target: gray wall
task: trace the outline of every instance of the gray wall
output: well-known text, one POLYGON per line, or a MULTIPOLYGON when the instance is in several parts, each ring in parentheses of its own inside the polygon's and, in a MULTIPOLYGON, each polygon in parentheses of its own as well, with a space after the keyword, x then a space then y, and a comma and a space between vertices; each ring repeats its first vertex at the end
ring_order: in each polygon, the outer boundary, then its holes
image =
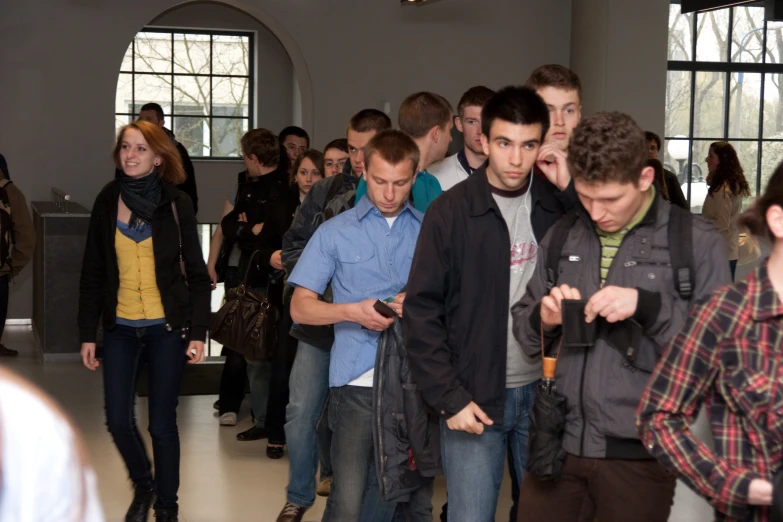
POLYGON ((587 115, 602 110, 616 110, 628 113, 646 130, 651 130, 663 136, 665 116, 665 89, 667 65, 667 52, 669 0, 573 0, 572 37, 570 44, 572 53, 571 65, 580 76, 583 83, 583 114, 587 115))
MULTIPOLYGON (((229 4, 243 9, 271 29, 289 54, 302 95, 301 119, 318 147, 343 134, 347 120, 357 110, 390 102, 393 115, 404 96, 417 90, 434 90, 455 101, 468 86, 480 82, 492 87, 522 82, 533 68, 543 62, 570 62, 571 0, 450 0, 422 7, 400 7, 398 0, 225 0, 229 4)), ((25 0, 24 2, 0 1, 0 81, 0 149, 7 158, 15 181, 30 200, 48 199, 52 184, 67 190, 88 207, 113 171, 109 155, 114 137, 113 108, 119 65, 133 35, 165 11, 183 3, 179 0, 137 0, 128 3, 109 0, 25 0)), ((206 190, 207 179, 239 170, 233 165, 197 165, 204 211, 202 218, 210 221, 225 195, 225 190, 206 190)), ((30 269, 12 288, 10 317, 31 317, 30 269)), ((203 10, 193 22, 198 26, 212 20, 203 10)))

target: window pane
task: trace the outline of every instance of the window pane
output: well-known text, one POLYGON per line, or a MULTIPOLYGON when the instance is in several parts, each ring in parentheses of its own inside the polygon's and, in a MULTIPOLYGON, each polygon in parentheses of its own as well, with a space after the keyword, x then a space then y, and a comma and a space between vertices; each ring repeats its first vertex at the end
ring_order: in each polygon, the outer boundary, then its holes
POLYGON ((743 204, 743 208, 747 208, 753 202, 756 192, 756 174, 758 166, 758 142, 730 142, 737 152, 739 161, 750 188, 753 197, 744 199, 743 204))
POLYGON ((132 72, 133 58, 133 41, 127 49, 122 62, 121 67, 121 71, 128 72, 132 72))
POLYGON ((665 135, 673 137, 681 135, 685 136, 689 133, 690 125, 691 81, 691 73, 683 71, 669 71, 666 89, 666 110, 665 135))
POLYGON ((117 87, 115 103, 115 113, 128 113, 133 112, 132 103, 133 103, 132 96, 133 89, 132 86, 132 74, 125 74, 121 73, 119 76, 117 87))
POLYGON ((210 79, 201 77, 174 76, 174 114, 179 115, 201 115, 208 116, 210 113, 210 79))
POLYGON ((768 21, 766 59, 767 63, 783 63, 781 60, 781 56, 783 56, 783 22, 778 22, 768 21))
POLYGON ((210 36, 198 34, 174 34, 174 69, 175 73, 189 74, 209 74, 210 70, 210 36))
POLYGON ((249 53, 249 38, 244 36, 233 36, 215 35, 213 38, 213 74, 228 75, 248 75, 249 53))
POLYGON ((696 72, 696 89, 694 119, 694 137, 713 138, 720 138, 724 135, 725 91, 726 74, 715 72, 696 72))
POLYGON ((761 83, 761 73, 733 73, 731 77, 729 119, 729 127, 728 134, 730 138, 744 138, 759 139, 759 118, 761 83))
POLYGON ((764 114, 763 137, 769 139, 783 139, 783 104, 781 104, 781 97, 783 94, 783 75, 777 74, 767 74, 765 79, 764 106, 764 114))
POLYGON ((171 49, 171 33, 167 33, 142 32, 138 34, 135 40, 136 49, 135 62, 135 72, 146 72, 167 73, 171 72, 171 62, 172 58, 171 49))
MULTIPOLYGON (((783 142, 762 142, 762 149, 761 183, 759 187, 760 193, 766 189, 770 179, 783 158, 783 142)), ((752 182, 746 171, 746 176, 751 187, 755 187, 755 179, 752 182)))
POLYGON ((210 135, 208 123, 208 119, 203 117, 174 117, 173 122, 174 127, 172 130, 175 134, 177 139, 188 151, 189 155, 197 157, 210 156, 209 145, 210 135))
POLYGON ((131 119, 131 116, 123 115, 115 115, 115 134, 118 134, 120 129, 124 126, 130 123, 131 119))
POLYGON ((693 13, 682 15, 680 4, 673 4, 670 6, 669 27, 668 54, 668 60, 689 61, 693 59, 692 52, 692 23, 693 13))
POLYGON ((732 51, 732 62, 761 63, 762 59, 764 20, 764 15, 765 9, 762 7, 743 6, 734 8, 734 21, 732 51))
POLYGON ((215 115, 232 116, 248 116, 249 104, 249 80, 246 78, 219 78, 217 77, 213 79, 213 110, 215 115))
MULTIPOLYGON (((708 173, 705 160, 707 156, 712 140, 697 140, 693 142, 692 152, 693 150, 692 162, 690 166, 691 181, 690 186, 690 203, 692 212, 700 214, 707 194, 706 178, 708 173)), ((683 193, 688 197, 687 180, 682 187, 683 193)))
POLYGON ((171 77, 164 75, 141 75, 135 74, 135 103, 134 114, 138 114, 138 111, 143 104, 150 102, 155 102, 164 106, 164 113, 168 114, 165 107, 170 107, 171 93, 171 77))
POLYGON ((699 14, 697 21, 697 50, 696 61, 704 61, 719 62, 728 60, 728 45, 729 17, 730 9, 722 9, 699 14))
POLYGON ((213 126, 212 130, 213 138, 213 148, 212 155, 222 157, 239 157, 241 152, 240 143, 241 137, 248 131, 248 119, 235 119, 213 118, 213 126))

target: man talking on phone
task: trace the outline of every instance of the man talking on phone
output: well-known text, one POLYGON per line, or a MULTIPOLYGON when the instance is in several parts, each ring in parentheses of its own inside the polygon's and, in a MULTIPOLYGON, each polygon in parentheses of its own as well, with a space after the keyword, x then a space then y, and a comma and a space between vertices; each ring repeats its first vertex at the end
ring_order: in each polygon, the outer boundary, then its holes
MULTIPOLYGON (((394 322, 393 313, 402 316, 403 289, 406 284, 423 215, 410 204, 410 195, 419 162, 419 149, 412 139, 401 131, 388 130, 375 135, 364 149, 367 192, 353 207, 321 225, 307 244, 288 281, 295 288, 291 305, 291 317, 297 323, 311 325, 334 325, 335 340, 331 352, 329 376, 330 394, 328 419, 333 434, 331 452, 333 472, 332 488, 323 520, 356 522, 361 519, 381 522, 393 520, 397 504, 383 502, 380 498, 373 454, 373 382, 377 345, 380 334, 394 322), (318 299, 331 281, 333 304, 318 299)), ((432 482, 412 495, 406 513, 431 512, 432 482)))
POLYGON ((568 148, 567 163, 581 204, 552 227, 540 246, 536 268, 523 298, 512 307, 514 334, 528 356, 541 356, 541 331, 550 357, 559 354, 556 375, 557 391, 566 398, 567 414, 562 446, 567 454, 558 481, 542 482, 528 472, 523 481, 520 496, 525 522, 575 522, 597 518, 604 522, 664 522, 668 519, 675 489, 675 479, 649 453, 640 440, 634 416, 643 391, 665 345, 682 327, 691 303, 730 281, 725 252, 716 230, 704 220, 666 202, 654 189, 654 170, 647 166, 647 143, 644 133, 631 117, 617 113, 598 113, 582 121, 574 132, 568 148))

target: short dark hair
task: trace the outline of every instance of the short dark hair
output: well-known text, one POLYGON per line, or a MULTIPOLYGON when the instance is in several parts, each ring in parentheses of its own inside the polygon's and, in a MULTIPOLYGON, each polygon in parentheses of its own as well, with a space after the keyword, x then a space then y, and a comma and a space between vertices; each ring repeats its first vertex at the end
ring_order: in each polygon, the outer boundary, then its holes
POLYGON ((332 141, 328 143, 324 149, 324 153, 331 149, 336 149, 348 154, 348 144, 347 139, 343 138, 332 140, 332 141))
POLYGON ((152 102, 144 104, 140 109, 138 113, 151 110, 155 112, 159 120, 164 120, 164 112, 161 106, 157 103, 152 102))
POLYGON ((348 129, 352 130, 359 133, 364 133, 373 131, 378 132, 392 128, 392 122, 388 115, 381 111, 376 109, 363 109, 353 116, 349 122, 348 129))
POLYGON ((241 146, 243 154, 247 156, 255 155, 260 164, 268 167, 272 167, 280 165, 281 155, 282 150, 280 144, 280 140, 270 131, 266 129, 258 128, 245 133, 241 139, 241 146))
POLYGON ((656 133, 649 131, 645 131, 645 137, 647 142, 653 141, 656 142, 658 150, 660 151, 662 146, 662 142, 660 136, 659 137, 656 133))
POLYGON ((492 125, 496 119, 519 125, 528 125, 541 124, 542 128, 541 140, 545 137, 549 129, 550 122, 548 109, 542 98, 531 89, 526 87, 510 86, 500 90, 492 96, 482 109, 482 133, 489 138, 492 125))
POLYGON ((411 169, 414 174, 419 164, 420 156, 419 148, 413 140, 408 134, 398 130, 386 130, 377 134, 369 141, 364 150, 365 158, 365 165, 368 166, 373 156, 378 155, 385 161, 392 165, 398 165, 406 161, 412 162, 411 169))
POLYGON ((573 180, 580 179, 588 183, 599 183, 614 182, 638 184, 643 169, 647 166, 648 154, 647 141, 644 133, 638 125, 629 115, 618 112, 600 112, 583 120, 575 129, 568 148, 568 163, 573 180))
POLYGON ((443 97, 437 94, 429 92, 418 92, 407 97, 400 106, 398 113, 398 123, 399 129, 414 138, 420 138, 426 135, 433 127, 443 128, 453 119, 453 110, 450 103, 443 97))
POLYGON ((320 173, 322 177, 325 177, 324 168, 324 154, 315 149, 309 149, 303 154, 299 155, 293 165, 290 175, 290 181, 291 185, 296 185, 296 175, 304 159, 308 159, 313 162, 316 168, 320 173))
POLYGON ((580 101, 582 97, 582 90, 581 81, 578 75, 570 69, 564 66, 557 64, 548 64, 539 67, 532 72, 525 85, 535 91, 547 87, 554 87, 562 90, 569 91, 575 90, 578 94, 580 101))
POLYGON ((482 108, 496 92, 486 86, 474 86, 467 90, 460 99, 457 108, 457 113, 461 119, 463 116, 464 109, 469 106, 476 106, 482 108))
POLYGON ((300 127, 296 126, 288 126, 281 131, 279 135, 279 140, 282 144, 288 136, 293 136, 305 139, 306 141, 306 148, 310 148, 310 138, 308 134, 305 130, 300 127))

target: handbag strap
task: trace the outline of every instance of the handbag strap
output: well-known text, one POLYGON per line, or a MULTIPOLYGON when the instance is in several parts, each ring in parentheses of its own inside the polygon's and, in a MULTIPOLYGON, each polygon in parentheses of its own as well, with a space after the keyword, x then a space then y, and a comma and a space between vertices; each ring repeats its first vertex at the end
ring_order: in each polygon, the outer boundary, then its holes
POLYGON ((171 202, 173 216, 177 226, 178 238, 179 243, 178 252, 178 258, 181 271, 187 285, 187 275, 185 267, 185 262, 183 252, 183 245, 181 227, 176 203, 173 199, 171 202))
POLYGON ((255 250, 252 254, 247 266, 246 269, 243 279, 241 283, 242 286, 247 286, 247 283, 251 269, 252 269, 254 260, 257 255, 258 255, 260 251, 259 250, 255 250))

